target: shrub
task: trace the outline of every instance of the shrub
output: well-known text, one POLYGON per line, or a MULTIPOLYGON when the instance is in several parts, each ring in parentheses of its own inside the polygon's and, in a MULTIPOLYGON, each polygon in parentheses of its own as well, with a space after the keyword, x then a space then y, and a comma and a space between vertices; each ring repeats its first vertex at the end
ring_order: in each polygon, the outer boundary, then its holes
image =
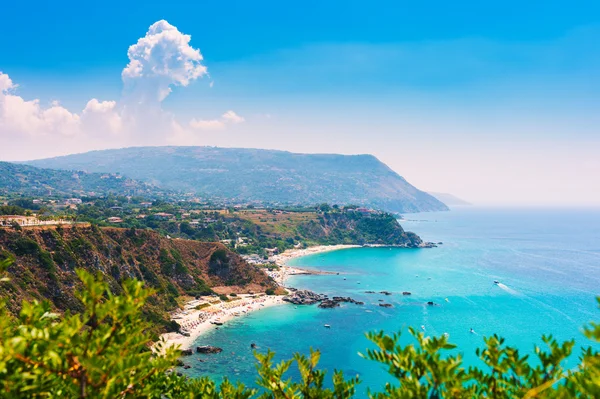
POLYGON ((41 250, 37 242, 29 238, 25 237, 19 237, 13 242, 11 246, 15 255, 20 256, 37 254, 41 250))

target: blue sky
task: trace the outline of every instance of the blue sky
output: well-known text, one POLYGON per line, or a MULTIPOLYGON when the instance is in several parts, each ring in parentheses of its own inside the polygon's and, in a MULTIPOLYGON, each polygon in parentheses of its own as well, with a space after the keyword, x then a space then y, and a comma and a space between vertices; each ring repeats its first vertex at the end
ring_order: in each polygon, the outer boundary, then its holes
POLYGON ((272 148, 303 152, 373 153, 421 189, 450 192, 477 203, 600 205, 600 183, 594 178, 600 171, 600 111, 600 3, 596 1, 461 2, 331 1, 277 2, 273 1, 187 2, 7 2, 3 3, 3 22, 0 28, 0 71, 11 80, 5 92, 13 107, 0 116, 0 144, 9 149, 6 160, 34 158, 94 149, 138 145, 211 145, 272 148), (192 55, 195 76, 181 80, 177 73, 145 81, 141 75, 128 83, 122 73, 131 60, 127 48, 148 35, 149 27, 164 19, 179 34, 192 36, 184 51, 200 50, 202 60, 192 55), (171 92, 147 104, 148 92, 167 89, 171 92))

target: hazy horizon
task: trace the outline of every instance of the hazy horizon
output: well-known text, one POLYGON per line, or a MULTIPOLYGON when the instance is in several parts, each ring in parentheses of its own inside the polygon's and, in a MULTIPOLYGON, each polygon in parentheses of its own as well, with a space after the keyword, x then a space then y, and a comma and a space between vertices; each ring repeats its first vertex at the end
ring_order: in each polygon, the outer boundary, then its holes
POLYGON ((134 15, 110 0, 101 6, 60 7, 34 2, 40 12, 30 15, 31 4, 9 4, 0 44, 0 161, 30 160, 103 149, 137 146, 188 145, 270 149, 304 153, 372 154, 421 190, 451 194, 477 205, 600 206, 600 112, 600 51, 600 5, 591 1, 572 8, 559 3, 539 5, 510 1, 501 7, 473 2, 435 5, 437 13, 428 12, 429 5, 386 3, 371 5, 360 2, 307 3, 300 7, 270 3, 229 5, 211 2, 174 7, 168 4, 145 3, 134 15))

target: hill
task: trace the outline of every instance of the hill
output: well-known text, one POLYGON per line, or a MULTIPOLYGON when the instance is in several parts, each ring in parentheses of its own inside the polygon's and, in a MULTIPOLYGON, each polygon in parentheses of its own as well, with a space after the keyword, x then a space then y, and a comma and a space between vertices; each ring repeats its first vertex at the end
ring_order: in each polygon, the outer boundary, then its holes
POLYGON ((160 189, 152 185, 127 178, 118 174, 111 174, 91 173, 69 170, 44 169, 28 165, 0 162, 0 194, 21 194, 29 196, 41 196, 48 195, 59 196, 86 195, 91 193, 101 195, 113 194, 124 195, 142 195, 152 197, 156 197, 160 189))
POLYGON ((443 193, 429 192, 429 194, 433 196, 445 204, 450 207, 457 206, 468 206, 472 205, 472 204, 460 198, 448 193, 443 193))
POLYGON ((241 202, 259 202, 285 204, 313 204, 323 202, 366 206, 394 212, 414 212, 448 210, 444 204, 430 195, 416 188, 372 155, 299 154, 281 151, 206 147, 138 147, 122 149, 98 151, 26 162, 34 166, 57 169, 84 170, 88 172, 120 173, 164 188, 185 191, 208 197, 215 197, 241 202))
POLYGON ((157 292, 147 304, 145 311, 150 320, 167 330, 169 323, 167 311, 176 308, 180 297, 210 294, 213 289, 219 291, 219 287, 226 287, 229 292, 263 292, 269 288, 276 288, 275 283, 261 270, 248 264, 238 255, 228 250, 221 243, 210 243, 187 240, 173 240, 161 237, 158 233, 146 230, 111 228, 99 228, 95 226, 27 228, 17 231, 13 229, 0 228, 0 260, 11 256, 17 261, 7 270, 11 281, 0 286, 0 297, 7 298, 7 307, 14 313, 20 308, 22 299, 48 299, 58 311, 82 311, 82 304, 73 294, 79 287, 79 281, 75 273, 75 268, 82 268, 92 273, 101 273, 115 293, 120 293, 122 280, 132 278, 140 280, 157 292))

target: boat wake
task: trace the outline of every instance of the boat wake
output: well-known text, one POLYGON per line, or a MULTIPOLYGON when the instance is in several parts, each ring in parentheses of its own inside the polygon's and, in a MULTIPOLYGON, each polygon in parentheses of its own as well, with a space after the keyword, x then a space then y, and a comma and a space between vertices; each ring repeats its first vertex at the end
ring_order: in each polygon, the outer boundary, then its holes
POLYGON ((503 290, 513 295, 521 296, 523 295, 519 292, 509 287, 502 283, 497 283, 496 285, 503 290))

